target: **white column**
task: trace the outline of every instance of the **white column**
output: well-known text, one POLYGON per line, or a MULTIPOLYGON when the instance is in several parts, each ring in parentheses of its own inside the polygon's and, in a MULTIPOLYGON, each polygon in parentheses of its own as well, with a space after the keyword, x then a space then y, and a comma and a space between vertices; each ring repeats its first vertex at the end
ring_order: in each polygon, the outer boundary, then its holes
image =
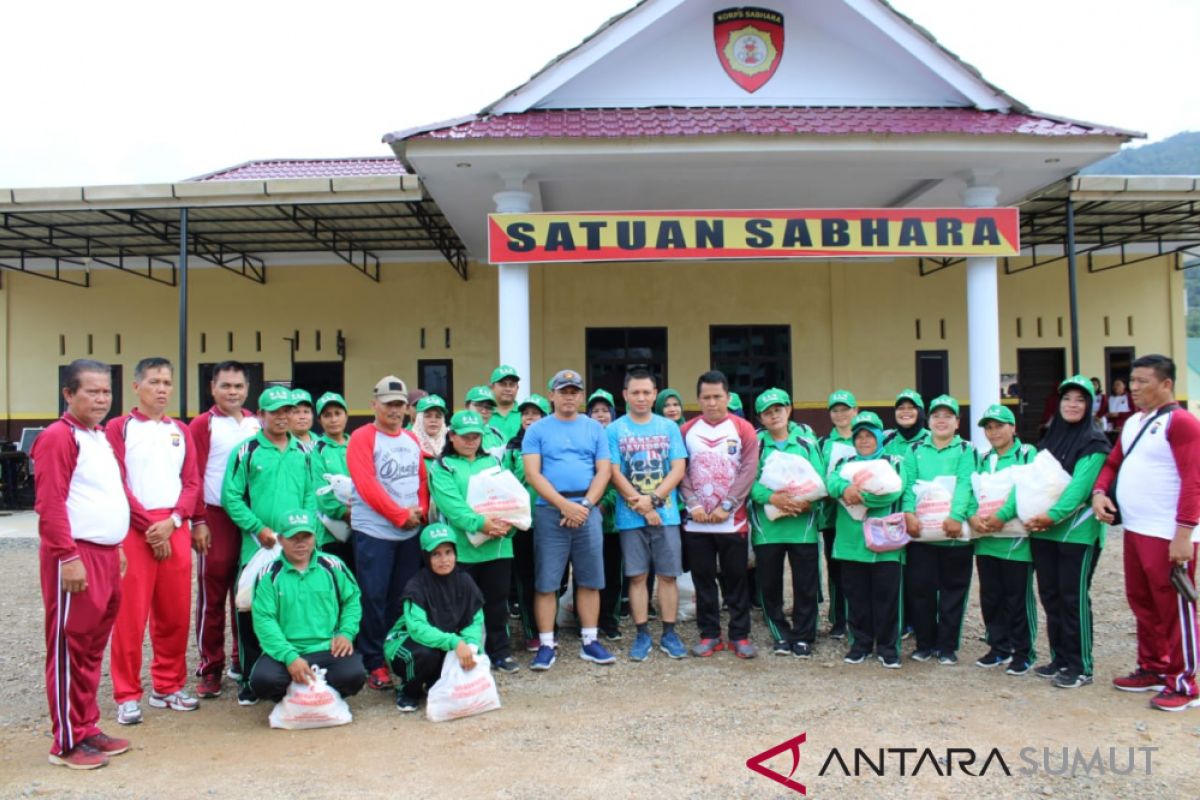
MULTIPOLYGON (((529 282, 529 269, 527 264, 500 264, 498 268, 498 321, 499 363, 512 366, 520 376, 522 398, 534 390, 531 366, 529 282)), ((522 189, 525 173, 502 173, 501 177, 505 179, 506 189, 493 195, 497 213, 528 213, 531 209, 532 194, 522 189)))
MULTIPOLYGON (((971 437, 974 444, 984 450, 989 446, 978 423, 987 406, 1000 401, 1000 351, 997 270, 997 259, 993 257, 969 257, 967 262, 968 367, 971 437)), ((998 188, 987 185, 969 185, 963 193, 963 204, 968 207, 994 207, 998 200, 998 188)))

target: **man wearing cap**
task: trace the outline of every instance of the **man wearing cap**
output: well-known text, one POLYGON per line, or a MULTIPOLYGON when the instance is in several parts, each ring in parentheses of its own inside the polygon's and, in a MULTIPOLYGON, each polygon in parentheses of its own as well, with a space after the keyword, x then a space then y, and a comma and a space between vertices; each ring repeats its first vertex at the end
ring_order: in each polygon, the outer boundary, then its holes
MULTIPOLYGON (((976 466, 974 447, 957 434, 959 423, 959 403, 950 395, 941 395, 930 402, 930 438, 912 447, 905 456, 906 469, 913 482, 940 479, 954 486, 949 512, 942 525, 943 539, 923 543, 917 536, 906 548, 905 582, 910 588, 909 601, 916 644, 912 659, 923 662, 936 657, 941 665, 956 665, 973 564, 973 545, 968 531, 964 529, 972 489, 971 476, 976 466)), ((919 532, 916 491, 910 483, 905 488, 902 504, 911 536, 919 532)))
MULTIPOLYGON (((827 406, 832 428, 829 434, 820 438, 818 443, 827 481, 842 462, 855 456, 851 426, 858 411, 856 397, 848 390, 835 390, 828 398, 827 406)), ((829 498, 821 502, 819 520, 828 575, 827 580, 829 599, 828 616, 831 627, 829 633, 831 639, 844 639, 846 635, 846 598, 842 587, 841 566, 832 555, 836 532, 836 512, 838 505, 834 498, 829 498)))
POLYGON ((292 392, 293 410, 291 417, 290 430, 304 452, 309 453, 315 449, 318 439, 312 433, 314 421, 314 414, 313 401, 310 393, 304 389, 294 388, 292 392))
POLYGON ((758 470, 759 442, 751 423, 728 412, 729 393, 728 380, 722 372, 714 370, 702 374, 696 383, 701 415, 690 420, 680 428, 690 458, 680 489, 690 517, 684 526, 683 542, 695 585, 700 640, 692 649, 693 656, 708 657, 728 646, 721 640, 720 609, 717 587, 718 568, 725 581, 729 611, 729 646, 738 658, 754 658, 758 651, 749 639, 751 625, 747 578, 749 524, 746 504, 758 470))
MULTIPOLYGON (((982 509, 976 493, 972 492, 968 509, 968 520, 976 536, 975 549, 980 591, 980 606, 990 650, 976 662, 976 666, 987 669, 1006 665, 1006 673, 1015 676, 1027 674, 1036 658, 1034 647, 1037 630, 1037 606, 1033 591, 1032 553, 1027 535, 996 537, 1005 525, 996 518, 999 506, 982 509)), ((1016 420, 1011 409, 996 403, 986 409, 978 424, 983 429, 992 448, 978 459, 977 474, 994 474, 1016 465, 1029 463, 1036 454, 1037 449, 1016 439, 1016 420)))
POLYGON ((363 617, 357 645, 369 674, 368 685, 375 690, 389 689, 393 683, 381 648, 388 629, 400 613, 401 595, 407 582, 420 568, 418 533, 429 512, 429 494, 426 469, 420 443, 412 432, 404 429, 408 393, 405 383, 398 377, 386 376, 374 386, 372 404, 375 416, 373 424, 361 426, 351 436, 347 454, 348 466, 355 489, 351 504, 352 539, 362 597, 363 617))
POLYGON ((599 664, 611 664, 616 660, 597 639, 600 590, 604 589, 603 538, 601 516, 597 506, 609 482, 611 463, 607 440, 601 424, 579 413, 583 400, 583 379, 573 370, 560 370, 551 380, 554 414, 538 421, 526 430, 521 451, 527 479, 538 495, 534 524, 534 541, 536 553, 535 610, 540 645, 530 669, 547 671, 555 661, 554 625, 556 610, 556 592, 569 559, 572 565, 582 639, 580 658, 599 664))
MULTIPOLYGON (((346 432, 348 413, 345 399, 339 394, 327 391, 316 400, 316 409, 323 433, 316 440, 314 450, 314 473, 320 480, 316 483, 319 489, 325 480, 324 475, 350 477, 347 462, 348 436, 346 432)), ((317 508, 323 520, 330 520, 330 525, 323 524, 317 533, 319 549, 337 556, 354 572, 353 549, 349 540, 342 541, 334 536, 330 526, 338 522, 349 525, 349 506, 340 499, 334 491, 327 491, 317 496, 317 508)))
MULTIPOLYGON (((243 534, 239 563, 244 566, 261 547, 271 548, 277 544, 277 531, 286 526, 286 518, 292 509, 305 508, 316 514, 315 482, 310 454, 304 452, 290 432, 293 398, 290 390, 280 385, 263 390, 258 400, 259 412, 262 428, 254 437, 241 444, 229 459, 222 494, 224 508, 243 534)), ((236 617, 242 684, 237 700, 243 705, 253 705, 258 701, 249 683, 249 671, 261 653, 252 622, 251 612, 238 611, 236 617)))
POLYGON ((481 418, 485 427, 481 449, 499 461, 503 456, 507 439, 506 435, 491 423, 496 409, 496 401, 491 389, 487 386, 481 385, 469 388, 465 398, 465 408, 478 414, 481 418))
POLYGON ((515 437, 521 429, 521 414, 515 400, 518 394, 520 377, 513 367, 506 365, 500 365, 493 370, 490 379, 490 388, 493 394, 496 408, 491 424, 497 429, 506 441, 515 437))
MULTIPOLYGON (((191 421, 189 427, 196 451, 196 467, 204 486, 192 517, 192 545, 196 555, 197 602, 196 636, 199 653, 197 693, 202 699, 220 696, 222 671, 225 664, 226 607, 234 619, 233 592, 238 572, 242 534, 221 505, 224 480, 229 457, 244 441, 254 436, 261 428, 260 419, 244 407, 249 388, 246 366, 236 361, 224 361, 214 368, 209 389, 215 405, 191 421)), ((231 651, 231 672, 239 661, 235 634, 231 651)))
POLYGON ((259 574, 254 592, 253 609, 254 623, 263 652, 250 672, 250 684, 257 696, 275 702, 283 698, 291 682, 311 683, 316 680, 315 668, 324 669, 326 683, 347 698, 362 689, 365 677, 362 659, 353 646, 362 614, 359 588, 351 571, 335 556, 317 551, 315 533, 322 525, 309 509, 297 508, 283 515, 284 525, 278 532, 282 553, 259 574))

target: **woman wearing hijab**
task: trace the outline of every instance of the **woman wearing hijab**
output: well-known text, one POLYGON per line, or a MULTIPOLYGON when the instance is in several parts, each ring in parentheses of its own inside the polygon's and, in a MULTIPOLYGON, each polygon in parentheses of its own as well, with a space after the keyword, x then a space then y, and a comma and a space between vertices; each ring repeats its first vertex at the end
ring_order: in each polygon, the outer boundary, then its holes
POLYGON ((659 392, 654 404, 654 413, 663 416, 681 426, 684 422, 683 406, 680 393, 674 389, 666 388, 659 392))
POLYGON ((926 423, 924 400, 918 391, 911 389, 905 389, 896 396, 894 408, 896 427, 886 432, 884 438, 884 450, 886 454, 902 456, 916 443, 926 441, 930 435, 926 423))
POLYGON ((402 712, 416 712, 420 700, 430 686, 439 679, 446 654, 452 651, 456 653, 465 670, 472 669, 483 638, 483 597, 473 580, 457 566, 455 532, 446 525, 438 523, 425 527, 420 536, 420 546, 425 555, 425 566, 408 582, 402 597, 402 613, 384 641, 384 653, 397 677, 396 706, 402 712))
MULTIPOLYGON (((1059 387, 1060 403, 1037 449, 1051 452, 1072 478, 1056 504, 1047 513, 1022 522, 1030 532, 1030 544, 1040 600, 1046 615, 1051 662, 1034 668, 1034 673, 1061 688, 1076 688, 1092 683, 1092 624, 1090 586, 1104 537, 1104 526, 1092 513, 1091 492, 1110 449, 1107 437, 1092 424, 1092 384, 1088 378, 1079 374, 1064 381, 1059 387)), ((996 515, 1002 523, 1016 516, 1016 492, 996 515)))
POLYGON ((445 445, 447 431, 445 422, 447 414, 447 407, 444 399, 435 394, 429 394, 419 400, 415 407, 416 415, 411 429, 421 446, 425 459, 432 459, 440 455, 445 445))

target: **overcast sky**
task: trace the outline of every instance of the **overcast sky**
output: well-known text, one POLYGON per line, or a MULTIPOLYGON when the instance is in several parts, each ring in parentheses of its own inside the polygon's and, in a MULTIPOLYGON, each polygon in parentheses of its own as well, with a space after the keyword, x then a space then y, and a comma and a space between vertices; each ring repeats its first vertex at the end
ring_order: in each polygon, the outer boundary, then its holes
MULTIPOLYGON (((634 0, 488 0, 288 2, 269 0, 207 0, 203 3, 129 0, 8 3, 0 38, 5 89, 0 122, 0 187, 175 181, 254 158, 388 155, 379 138, 384 132, 472 113, 519 84, 554 56, 571 47, 634 0)), ((1153 142, 1184 130, 1200 130, 1200 82, 1195 79, 1195 46, 1200 23, 1198 0, 1006 0, 1000 4, 963 0, 894 0, 894 4, 999 87, 1038 110, 1145 131, 1153 142)))

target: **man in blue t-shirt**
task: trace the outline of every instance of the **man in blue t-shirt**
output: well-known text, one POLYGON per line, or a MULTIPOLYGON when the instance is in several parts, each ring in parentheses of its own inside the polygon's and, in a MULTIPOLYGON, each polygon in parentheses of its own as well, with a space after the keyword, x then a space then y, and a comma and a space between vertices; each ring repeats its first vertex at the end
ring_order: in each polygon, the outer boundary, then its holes
POLYGON ((582 640, 581 659, 600 664, 611 664, 616 660, 598 640, 599 592, 604 586, 602 519, 597 506, 610 480, 610 450, 601 424, 578 412, 583 400, 583 381, 577 371, 561 370, 551 379, 550 387, 555 413, 531 425, 526 431, 521 450, 527 481, 538 494, 534 520, 535 582, 535 618, 539 633, 539 648, 530 669, 547 671, 555 661, 554 623, 556 612, 556 592, 569 559, 572 565, 582 640))
POLYGON ((680 518, 675 489, 686 473, 687 451, 677 424, 652 413, 657 393, 656 381, 648 371, 638 369, 626 375, 624 393, 628 413, 608 426, 607 435, 613 465, 612 482, 624 501, 616 506, 615 523, 620 536, 626 575, 629 579, 630 610, 638 631, 629 658, 644 662, 653 647, 648 630, 648 575, 652 566, 658 580, 663 631, 659 647, 672 658, 686 658, 686 649, 674 630, 678 605, 678 589, 675 579, 682 573, 680 518))

